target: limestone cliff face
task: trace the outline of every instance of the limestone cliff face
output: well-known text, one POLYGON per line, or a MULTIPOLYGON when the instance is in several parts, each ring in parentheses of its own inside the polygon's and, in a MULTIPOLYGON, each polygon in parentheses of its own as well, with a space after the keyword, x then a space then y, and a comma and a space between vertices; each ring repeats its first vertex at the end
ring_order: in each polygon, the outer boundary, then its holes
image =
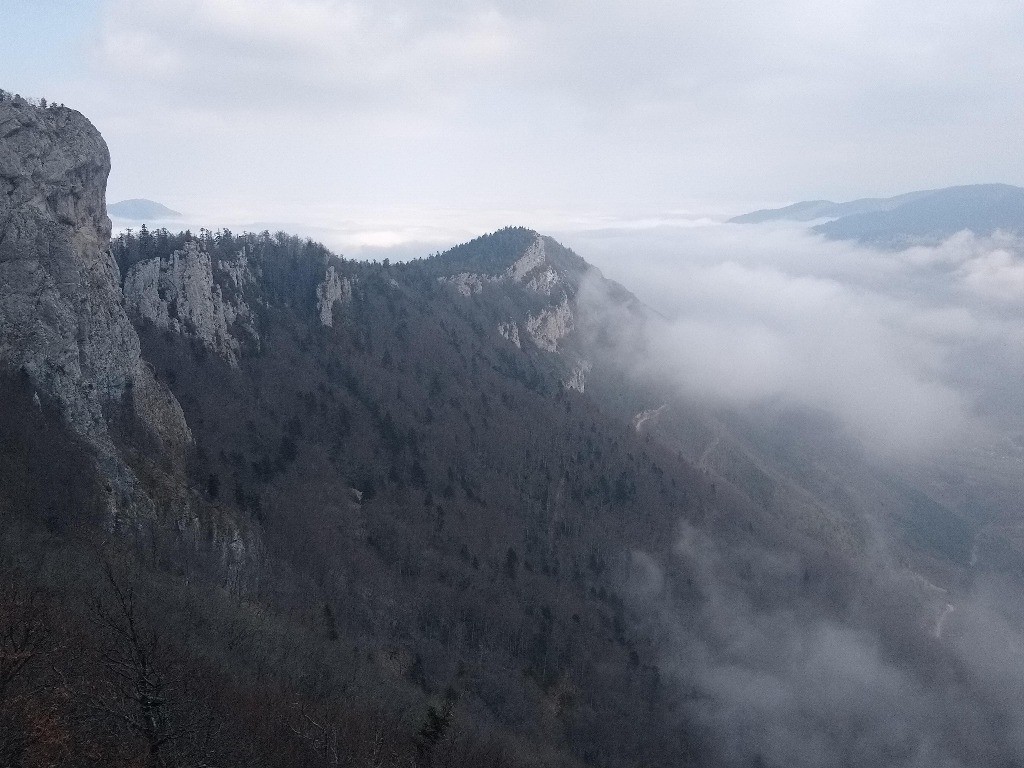
POLYGON ((582 356, 584 348, 573 340, 579 335, 581 321, 579 295, 584 284, 591 281, 606 282, 600 272, 550 238, 525 230, 523 242, 505 261, 487 265, 490 271, 460 271, 439 277, 440 282, 449 285, 460 295, 470 297, 488 290, 501 291, 510 301, 497 301, 511 312, 496 325, 498 334, 519 349, 532 349, 551 354, 564 369, 563 386, 583 393, 587 376, 593 364, 582 356))
POLYGON ((236 253, 212 255, 204 242, 186 239, 181 245, 168 253, 132 262, 126 268, 122 286, 128 316, 139 329, 147 323, 197 341, 234 367, 238 367, 245 353, 259 352, 261 348, 261 325, 269 307, 308 307, 323 326, 333 327, 336 308, 352 302, 357 278, 342 273, 336 263, 326 263, 313 291, 296 302, 282 296, 268 297, 268 290, 272 291, 266 272, 266 254, 252 253, 252 244, 243 243, 236 253))
POLYGON ((350 278, 339 275, 334 265, 329 265, 326 269, 324 279, 318 286, 316 291, 318 312, 322 325, 332 327, 334 323, 333 316, 334 307, 337 302, 346 303, 352 300, 353 292, 353 283, 350 278))
POLYGON ((213 260, 195 243, 187 243, 183 249, 176 251, 166 259, 155 258, 137 263, 125 275, 123 289, 129 314, 133 319, 150 321, 159 327, 199 339, 206 347, 237 367, 244 338, 250 339, 258 344, 259 338, 252 311, 243 298, 243 289, 252 279, 245 254, 241 253, 231 262, 221 262, 216 265, 221 282, 215 280, 213 260), (222 281, 228 289, 220 287, 222 281))
POLYGON ((559 341, 567 336, 572 332, 574 325, 574 308, 570 305, 568 297, 564 297, 561 303, 552 307, 546 307, 535 314, 528 316, 525 325, 530 338, 540 348, 550 352, 558 351, 559 341))
POLYGON ((550 239, 534 233, 528 245, 508 267, 498 274, 487 274, 463 272, 440 278, 441 282, 451 285, 460 295, 468 297, 482 292, 486 286, 507 286, 521 289, 532 298, 531 305, 539 305, 532 311, 528 311, 499 324, 498 332, 518 347, 522 346, 522 335, 532 341, 534 345, 548 352, 558 352, 559 341, 569 335, 574 327, 575 296, 586 268, 548 253, 548 243, 550 239))
POLYGON ((137 479, 120 454, 111 435, 111 415, 129 413, 147 430, 167 464, 179 463, 191 436, 176 398, 157 382, 141 358, 139 339, 125 311, 118 270, 109 250, 110 224, 105 208, 105 185, 110 166, 108 150, 98 131, 78 112, 61 107, 39 108, 17 99, 0 100, 0 366, 26 375, 42 401, 58 407, 72 430, 96 448, 98 464, 108 483, 110 512, 117 517, 148 503, 137 479))

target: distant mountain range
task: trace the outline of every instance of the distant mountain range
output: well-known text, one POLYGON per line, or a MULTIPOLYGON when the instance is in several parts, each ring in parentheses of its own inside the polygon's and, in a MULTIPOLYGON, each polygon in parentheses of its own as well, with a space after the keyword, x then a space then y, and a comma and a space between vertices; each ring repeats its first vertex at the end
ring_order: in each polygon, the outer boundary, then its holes
POLYGON ((760 210, 732 218, 731 223, 749 224, 788 220, 799 221, 831 220, 812 227, 813 231, 835 240, 852 240, 885 247, 900 247, 918 244, 935 244, 960 231, 968 230, 980 235, 989 235, 997 231, 1024 233, 1024 189, 1006 184, 981 184, 912 192, 888 198, 867 198, 841 203, 821 200, 800 202, 778 209, 760 210))
POLYGON ((111 217, 136 221, 165 220, 181 218, 182 214, 159 203, 148 199, 130 199, 108 205, 108 212, 111 217))

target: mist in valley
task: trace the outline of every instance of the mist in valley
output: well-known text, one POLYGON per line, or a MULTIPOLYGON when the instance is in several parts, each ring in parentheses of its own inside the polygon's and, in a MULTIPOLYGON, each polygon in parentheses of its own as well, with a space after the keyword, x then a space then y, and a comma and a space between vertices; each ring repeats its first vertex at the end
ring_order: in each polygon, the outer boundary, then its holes
POLYGON ((808 766, 837 765, 938 766, 1015 765, 1024 760, 1024 605, 1020 599, 1020 561, 986 562, 986 540, 1020 531, 1019 501, 1024 491, 1024 453, 1021 446, 1024 367, 1024 260, 1021 242, 1010 236, 959 234, 940 245, 893 251, 828 241, 795 225, 745 225, 699 222, 685 226, 621 227, 564 234, 566 241, 657 311, 641 319, 621 310, 593 280, 580 303, 593 318, 612 318, 614 354, 631 379, 674 394, 741 441, 756 433, 782 430, 806 445, 841 443, 849 452, 811 455, 817 472, 853 485, 853 471, 828 464, 843 455, 943 502, 965 521, 959 556, 916 558, 900 545, 883 509, 860 509, 869 523, 863 546, 829 555, 783 525, 766 537, 716 536, 682 521, 672 557, 658 561, 645 552, 632 554, 631 595, 663 637, 664 666, 679 687, 680 709, 698 724, 710 754, 722 765, 808 766))
POLYGON ((676 382, 686 393, 714 404, 742 407, 772 400, 819 409, 835 416, 847 430, 874 450, 895 459, 914 459, 952 452, 987 441, 1005 452, 1020 445, 1024 394, 1019 385, 1024 372, 1024 257, 1021 242, 1009 236, 977 237, 965 231, 939 246, 887 252, 823 239, 794 224, 750 226, 712 223, 693 226, 603 230, 564 234, 566 242, 664 316, 650 327, 647 353, 630 363, 639 373, 676 382))

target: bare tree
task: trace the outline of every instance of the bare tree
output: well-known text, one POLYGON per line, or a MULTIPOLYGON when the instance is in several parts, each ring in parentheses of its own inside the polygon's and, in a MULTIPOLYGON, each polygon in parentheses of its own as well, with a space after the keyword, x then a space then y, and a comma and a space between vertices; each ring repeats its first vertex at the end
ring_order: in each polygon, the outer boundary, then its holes
POLYGON ((46 610, 39 591, 28 586, 16 573, 6 573, 0 580, 0 764, 7 765, 16 764, 18 757, 30 746, 31 734, 23 722, 24 710, 38 687, 39 680, 32 675, 32 669, 44 654, 47 631, 46 610))
POLYGON ((171 768, 176 764, 171 755, 171 745, 182 734, 172 723, 168 698, 168 683, 160 662, 165 649, 158 632, 142 619, 135 585, 119 581, 108 561, 104 569, 111 598, 108 602, 97 596, 93 604, 94 617, 105 632, 107 640, 100 652, 100 660, 109 673, 107 690, 93 694, 91 703, 96 709, 113 717, 143 740, 146 750, 146 764, 152 768, 171 768))

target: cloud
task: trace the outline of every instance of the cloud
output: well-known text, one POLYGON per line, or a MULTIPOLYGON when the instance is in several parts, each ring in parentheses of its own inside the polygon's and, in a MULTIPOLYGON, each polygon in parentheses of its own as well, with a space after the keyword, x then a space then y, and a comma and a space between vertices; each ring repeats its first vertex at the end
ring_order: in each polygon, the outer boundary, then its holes
POLYGON ((682 726, 697 737, 702 764, 728 767, 757 765, 799 768, 877 765, 889 768, 963 768, 969 765, 1017 764, 1024 756, 1024 721, 1018 703, 1024 687, 1024 644, 1019 621, 1010 618, 1020 607, 1019 595, 977 577, 973 594, 951 598, 908 571, 873 562, 845 563, 775 542, 771 551, 753 542, 724 544, 722 538, 684 523, 674 553, 661 562, 642 552, 631 555, 636 586, 628 592, 635 606, 666 631, 661 668, 682 690, 682 726), (940 639, 935 637, 935 624, 948 599, 958 601, 940 639))
POLYGON ((120 73, 135 72, 152 85, 165 89, 176 101, 199 102, 208 109, 271 113, 295 110, 343 114, 362 104, 380 108, 392 101, 404 107, 421 98, 444 98, 445 83, 478 78, 509 53, 512 35, 502 16, 493 10, 468 6, 450 8, 415 2, 368 3, 315 0, 246 0, 242 2, 223 0, 148 0, 111 3, 105 20, 102 51, 105 63, 120 73))
POLYGON ((436 204, 490 208, 527 205, 625 212, 672 209, 688 199, 732 201, 887 193, 971 181, 1024 180, 1024 162, 1013 150, 1024 104, 1018 73, 1024 65, 1024 21, 1011 4, 996 0, 928 5, 918 1, 883 7, 868 0, 825 6, 801 0, 761 5, 573 0, 565 3, 398 0, 105 0, 93 84, 106 98, 87 97, 99 121, 138 138, 120 140, 124 166, 135 164, 184 135, 183 147, 150 164, 143 178, 172 187, 191 155, 220 153, 240 168, 232 186, 227 167, 216 167, 181 185, 181 194, 201 195, 212 183, 237 196, 269 203, 282 185, 292 197, 300 179, 338 201, 436 204), (276 182, 254 185, 242 167, 276 182))
MULTIPOLYGON (((935 248, 891 252, 826 241, 798 227, 713 224, 688 228, 620 229, 616 234, 566 233, 562 236, 612 277, 627 285, 665 317, 649 321, 644 353, 630 352, 629 364, 637 376, 675 385, 685 394, 718 406, 741 408, 770 401, 828 412, 878 454, 907 457, 936 456, 989 440, 1020 421, 1021 397, 1004 394, 1024 378, 1018 296, 1024 246, 1005 237, 980 238, 962 234, 935 248)), ((596 312, 603 312, 599 297, 590 296, 596 312)))
POLYGON ((1014 302, 1019 309, 1024 303, 1024 259, 1005 250, 1000 249, 985 253, 974 258, 963 265, 961 272, 965 285, 972 290, 984 296, 1007 302, 1014 302))

